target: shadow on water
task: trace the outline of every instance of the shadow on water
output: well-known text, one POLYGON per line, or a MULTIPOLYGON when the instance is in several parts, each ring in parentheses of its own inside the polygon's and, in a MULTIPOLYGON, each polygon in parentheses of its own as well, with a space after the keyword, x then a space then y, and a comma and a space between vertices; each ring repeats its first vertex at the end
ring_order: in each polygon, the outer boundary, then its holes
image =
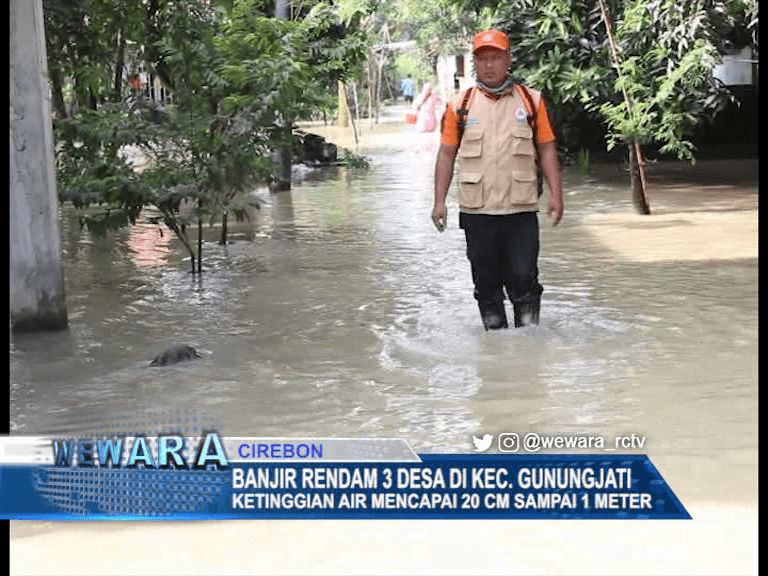
POLYGON ((288 193, 254 192, 264 205, 251 222, 232 224, 230 244, 218 245, 218 228, 205 228, 204 277, 193 278, 179 241, 148 223, 97 240, 78 230, 72 211, 62 208, 64 261, 70 328, 62 333, 12 337, 11 346, 11 431, 18 434, 49 434, 61 431, 97 432, 120 421, 124 427, 191 427, 195 418, 209 418, 227 435, 405 437, 418 452, 469 451, 473 433, 529 432, 605 435, 637 433, 648 438, 645 452, 664 462, 693 495, 722 497, 718 484, 697 481, 710 474, 722 481, 751 467, 756 444, 757 260, 636 263, 622 258, 592 240, 583 227, 588 214, 631 212, 631 198, 619 178, 588 178, 566 171, 566 219, 553 230, 542 217, 541 280, 545 287, 540 326, 485 334, 475 306, 462 232, 458 229, 455 188, 449 197, 449 230, 437 235, 430 221, 435 141, 394 134, 388 148, 371 149, 372 167, 367 172, 336 168, 302 174, 288 193), (194 345, 204 358, 162 369, 148 366, 155 354, 178 342, 194 345))

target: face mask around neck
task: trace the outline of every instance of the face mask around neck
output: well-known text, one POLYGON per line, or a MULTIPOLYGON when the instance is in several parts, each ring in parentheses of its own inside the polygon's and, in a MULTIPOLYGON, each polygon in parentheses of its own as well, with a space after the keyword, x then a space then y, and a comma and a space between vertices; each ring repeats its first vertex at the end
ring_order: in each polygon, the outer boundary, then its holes
POLYGON ((479 88, 491 94, 496 95, 500 94, 504 91, 512 87, 515 83, 511 77, 507 77, 505 81, 499 86, 494 88, 489 87, 484 84, 478 79, 476 82, 479 88))

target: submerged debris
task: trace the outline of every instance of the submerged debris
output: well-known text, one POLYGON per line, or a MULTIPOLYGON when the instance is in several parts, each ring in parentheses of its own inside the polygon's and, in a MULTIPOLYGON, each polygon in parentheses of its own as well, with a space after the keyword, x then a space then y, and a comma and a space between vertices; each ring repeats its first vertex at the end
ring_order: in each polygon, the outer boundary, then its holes
POLYGON ((192 346, 186 345, 176 345, 160 354, 151 362, 151 366, 164 366, 203 357, 192 346))

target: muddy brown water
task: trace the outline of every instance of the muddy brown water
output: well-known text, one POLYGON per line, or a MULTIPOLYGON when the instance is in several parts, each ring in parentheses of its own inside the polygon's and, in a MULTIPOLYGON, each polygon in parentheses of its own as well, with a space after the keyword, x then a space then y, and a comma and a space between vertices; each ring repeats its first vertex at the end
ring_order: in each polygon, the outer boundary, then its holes
MULTIPOLYGON (((663 249, 723 213, 751 216, 757 205, 756 178, 732 178, 699 175, 671 164, 651 172, 658 193, 650 198, 656 221, 636 223, 623 174, 614 166, 596 167, 592 176, 565 169, 565 219, 553 229, 540 213, 542 247, 539 268, 544 290, 540 326, 494 333, 483 331, 474 302, 462 231, 458 229, 455 188, 449 198, 449 230, 439 235, 430 222, 435 138, 406 132, 412 127, 396 125, 382 131, 362 150, 373 161, 369 171, 329 168, 298 172, 291 192, 272 195, 260 189, 253 193, 263 204, 252 222, 230 225, 230 244, 218 245, 218 228, 205 228, 204 275, 193 277, 179 241, 147 222, 98 240, 77 229, 76 215, 65 206, 61 213, 69 329, 59 333, 12 336, 10 350, 11 434, 46 435, 109 429, 148 431, 164 423, 188 424, 191 417, 209 418, 225 436, 403 437, 419 452, 469 452, 472 434, 533 431, 546 434, 637 435, 647 439, 638 453, 647 453, 684 505, 754 507, 757 499, 757 255, 740 248, 724 259, 716 246, 690 259, 681 248, 670 257, 663 249), (148 365, 159 352, 177 342, 193 344, 203 359, 160 369, 148 365), (638 252, 632 232, 638 228, 657 244, 638 252)), ((28 536, 51 534, 15 522, 18 545, 31 546, 28 536)), ((748 234, 735 222, 725 233, 748 234)))

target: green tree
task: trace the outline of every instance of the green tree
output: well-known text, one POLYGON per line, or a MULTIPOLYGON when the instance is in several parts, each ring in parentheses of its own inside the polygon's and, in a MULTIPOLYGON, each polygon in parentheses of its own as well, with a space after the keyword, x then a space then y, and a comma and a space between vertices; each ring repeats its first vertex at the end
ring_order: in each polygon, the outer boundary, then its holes
MULTIPOLYGON (((660 151, 693 161, 695 157, 690 138, 695 127, 713 118, 732 97, 726 88, 712 76, 712 70, 725 48, 751 37, 756 49, 757 13, 755 2, 702 0, 679 2, 668 0, 605 0, 606 18, 601 13, 600 0, 549 0, 544 2, 521 0, 501 3, 495 0, 474 0, 467 5, 472 9, 495 9, 494 26, 506 32, 514 46, 512 70, 517 79, 545 92, 562 122, 565 139, 569 140, 568 130, 585 112, 606 126, 608 150, 622 142, 632 149, 635 143, 658 146, 660 151), (615 41, 615 57, 612 50, 606 21, 611 28, 615 41)), ((636 193, 635 169, 631 169, 633 189, 636 193)), ((638 202, 638 209, 647 213, 648 207, 638 202)), ((643 160, 629 156, 632 164, 643 160)))
POLYGON ((395 31, 392 37, 398 40, 415 40, 422 55, 434 71, 435 64, 438 56, 445 54, 452 54, 465 51, 476 31, 490 26, 493 10, 479 6, 474 10, 468 10, 463 2, 452 0, 397 0, 387 4, 379 14, 393 25, 395 31))
MULTIPOLYGON (((220 214, 225 220, 229 212, 243 218, 247 203, 233 203, 240 192, 271 173, 270 150, 282 143, 277 118, 303 118, 334 101, 326 87, 344 76, 349 66, 362 58, 364 39, 355 30, 355 11, 343 22, 337 7, 325 2, 314 2, 295 13, 295 20, 283 21, 264 15, 264 3, 253 0, 234 0, 210 4, 191 0, 182 4, 169 1, 151 0, 146 7, 145 27, 137 37, 150 43, 143 48, 150 65, 173 90, 173 102, 163 111, 140 99, 117 103, 105 101, 92 109, 81 109, 71 118, 64 118, 56 122, 58 173, 62 194, 83 209, 81 223, 97 234, 134 221, 144 206, 153 205, 190 253, 193 271, 201 271, 202 240, 200 231, 203 219, 213 222, 220 214), (123 155, 125 145, 137 146, 149 160, 148 168, 137 174, 123 155), (197 250, 188 234, 194 221, 198 223, 197 250)), ((82 0, 84 8, 99 9, 98 18, 108 22, 111 14, 99 0, 82 0)), ((117 68, 117 60, 111 60, 111 66, 94 67, 92 74, 102 79, 117 68)), ((76 52, 79 35, 70 36, 65 51, 76 52)), ((58 12, 52 11, 49 18, 55 22, 58 12)))

